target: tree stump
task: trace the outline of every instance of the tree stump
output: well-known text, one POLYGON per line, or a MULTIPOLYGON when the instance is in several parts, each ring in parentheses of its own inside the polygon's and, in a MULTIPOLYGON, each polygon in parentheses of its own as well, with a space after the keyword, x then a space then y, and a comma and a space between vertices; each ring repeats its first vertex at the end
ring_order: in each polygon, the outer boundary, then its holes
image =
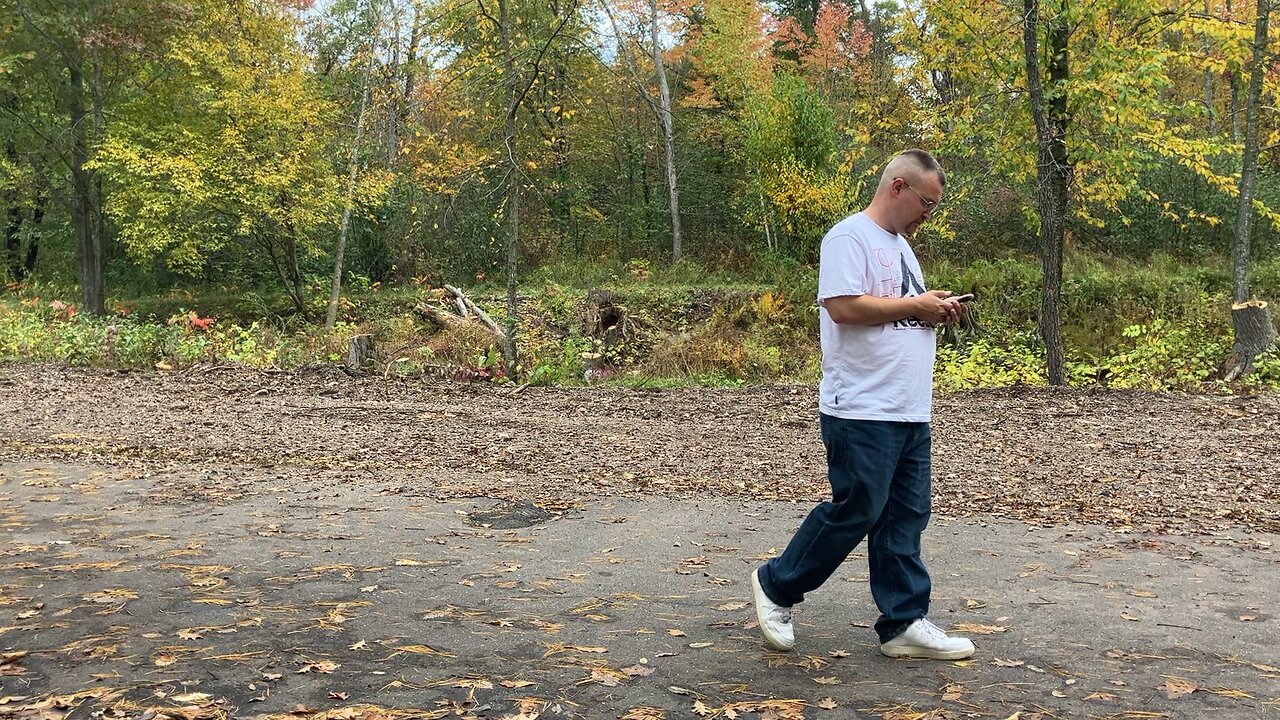
POLYGON ((1232 318, 1234 333, 1234 343, 1232 353, 1224 367, 1224 379, 1231 382, 1251 371, 1253 358, 1273 348, 1276 340, 1276 330, 1270 315, 1268 303, 1258 300, 1232 304, 1232 318))
POLYGON ((625 307, 615 304, 613 294, 606 290, 592 289, 587 292, 585 309, 583 315, 582 328, 584 335, 597 339, 605 351, 621 344, 624 339, 627 319, 625 307))
POLYGON ((372 360, 375 350, 372 335, 365 334, 350 337, 345 369, 348 373, 354 375, 363 373, 365 367, 372 360))

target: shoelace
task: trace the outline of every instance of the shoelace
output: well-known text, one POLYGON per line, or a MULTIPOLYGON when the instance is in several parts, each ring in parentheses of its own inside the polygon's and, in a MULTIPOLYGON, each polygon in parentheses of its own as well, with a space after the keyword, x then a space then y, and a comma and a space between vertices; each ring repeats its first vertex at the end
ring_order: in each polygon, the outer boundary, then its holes
POLYGON ((949 639, 949 636, 940 628, 927 619, 922 619, 920 623, 924 632, 932 638, 940 641, 949 639))

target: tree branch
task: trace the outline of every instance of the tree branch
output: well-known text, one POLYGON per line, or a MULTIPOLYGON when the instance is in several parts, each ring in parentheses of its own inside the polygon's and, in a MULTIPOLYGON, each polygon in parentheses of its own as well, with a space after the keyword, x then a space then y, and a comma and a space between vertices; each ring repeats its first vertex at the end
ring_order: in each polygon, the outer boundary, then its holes
POLYGON ((568 8, 555 29, 540 50, 533 64, 533 68, 528 82, 523 89, 517 96, 509 111, 513 115, 521 105, 525 97, 536 81, 540 73, 540 64, 550 46, 556 39, 576 10, 578 0, 571 0, 568 8))

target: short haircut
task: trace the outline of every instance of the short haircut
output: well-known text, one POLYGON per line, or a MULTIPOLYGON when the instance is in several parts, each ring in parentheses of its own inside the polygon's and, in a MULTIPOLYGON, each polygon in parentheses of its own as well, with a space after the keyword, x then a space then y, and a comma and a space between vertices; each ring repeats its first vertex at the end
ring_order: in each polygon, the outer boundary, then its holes
POLYGON ((909 181, 916 178, 925 173, 933 173, 938 179, 940 184, 945 188, 946 182, 945 173, 938 161, 928 152, 920 149, 908 149, 894 157, 886 166, 882 174, 879 185, 881 187, 887 186, 893 179, 901 177, 909 181))

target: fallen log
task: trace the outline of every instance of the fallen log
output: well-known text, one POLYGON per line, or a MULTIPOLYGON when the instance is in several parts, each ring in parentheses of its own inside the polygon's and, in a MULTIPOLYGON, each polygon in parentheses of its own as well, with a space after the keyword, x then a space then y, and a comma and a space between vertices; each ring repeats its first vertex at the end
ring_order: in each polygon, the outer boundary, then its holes
POLYGON ((505 333, 489 315, 479 307, 459 289, 449 285, 444 285, 445 289, 452 293, 457 301, 478 318, 480 322, 494 334, 505 341, 505 333))
POLYGON ((440 308, 425 303, 415 306, 415 312, 434 324, 443 329, 448 329, 455 328, 468 323, 467 319, 447 312, 440 308))

